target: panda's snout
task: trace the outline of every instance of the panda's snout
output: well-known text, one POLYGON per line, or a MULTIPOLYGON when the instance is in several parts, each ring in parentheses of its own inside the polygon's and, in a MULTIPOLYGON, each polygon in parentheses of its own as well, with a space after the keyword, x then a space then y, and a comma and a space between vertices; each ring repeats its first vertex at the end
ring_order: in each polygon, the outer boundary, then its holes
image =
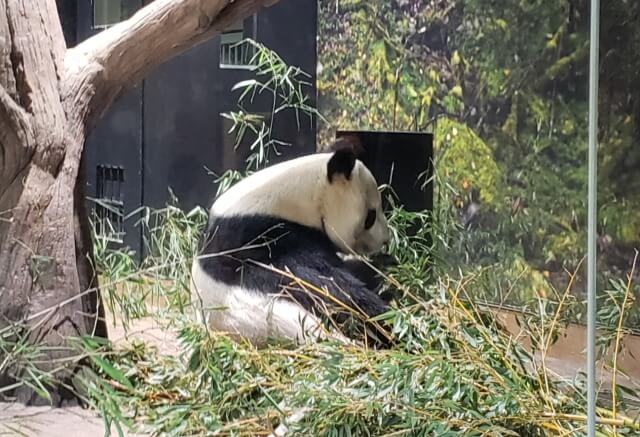
POLYGON ((387 244, 391 239, 391 233, 388 225, 386 224, 385 223, 384 232, 384 240, 383 238, 384 244, 387 244))
POLYGON ((379 222, 375 227, 373 231, 367 239, 368 253, 375 253, 381 251, 385 245, 389 242, 391 238, 391 234, 387 223, 385 222, 379 222))
POLYGON ((387 244, 390 240, 391 238, 391 234, 388 223, 385 219, 381 224, 382 232, 382 236, 381 241, 382 239, 382 245, 383 245, 387 244))

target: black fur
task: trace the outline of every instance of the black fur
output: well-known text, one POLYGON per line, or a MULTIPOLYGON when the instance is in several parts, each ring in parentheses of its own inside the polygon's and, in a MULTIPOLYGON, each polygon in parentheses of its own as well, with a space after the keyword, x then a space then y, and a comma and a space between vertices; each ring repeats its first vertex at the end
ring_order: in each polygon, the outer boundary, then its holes
POLYGON ((376 270, 384 271, 397 265, 397 261, 392 256, 385 254, 378 254, 371 257, 369 264, 358 259, 348 259, 344 261, 346 269, 363 282, 369 289, 373 290, 387 303, 401 296, 401 292, 393 286, 385 282, 384 277, 378 274, 376 270), (375 271, 371 266, 375 267, 375 271))
POLYGON ((369 316, 381 314, 388 309, 386 302, 349 270, 348 265, 336 255, 337 248, 327 236, 321 231, 279 218, 262 215, 236 217, 211 217, 209 227, 205 235, 204 247, 199 262, 205 272, 215 279, 229 285, 235 285, 270 294, 285 292, 307 310, 317 311, 321 301, 326 304, 330 300, 304 290, 289 278, 257 264, 271 265, 280 270, 289 271, 296 277, 317 287, 324 288, 333 296, 349 306, 358 308, 369 316))
POLYGON ((328 146, 327 151, 335 152, 335 151, 344 149, 348 149, 352 150, 357 159, 364 154, 364 149, 361 142, 359 137, 355 135, 342 135, 336 139, 332 144, 328 146))
POLYGON ((327 172, 329 183, 333 182, 334 175, 343 175, 348 180, 349 180, 356 161, 356 157, 354 151, 350 148, 341 148, 334 152, 327 165, 327 172))

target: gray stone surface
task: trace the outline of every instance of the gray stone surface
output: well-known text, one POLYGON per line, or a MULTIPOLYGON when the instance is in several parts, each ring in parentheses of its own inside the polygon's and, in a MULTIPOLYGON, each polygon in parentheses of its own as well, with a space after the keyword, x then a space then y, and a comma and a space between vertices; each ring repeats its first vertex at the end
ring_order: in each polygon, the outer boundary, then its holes
MULTIPOLYGON (((100 437, 105 435, 105 426, 103 420, 92 411, 78 407, 52 408, 47 406, 35 407, 12 403, 0 403, 0 436, 57 437, 100 437)), ((117 436, 116 428, 112 426, 110 435, 117 436)), ((129 437, 133 437, 137 434, 125 433, 129 437)))

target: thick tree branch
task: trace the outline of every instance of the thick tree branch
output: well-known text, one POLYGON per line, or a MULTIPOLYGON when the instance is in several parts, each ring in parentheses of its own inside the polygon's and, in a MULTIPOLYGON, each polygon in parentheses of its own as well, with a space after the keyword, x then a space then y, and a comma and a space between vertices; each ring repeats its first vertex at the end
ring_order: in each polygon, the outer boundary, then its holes
POLYGON ((85 41, 67 52, 65 59, 65 72, 62 93, 68 115, 73 107, 78 117, 79 125, 89 129, 122 90, 138 82, 150 71, 171 58, 208 39, 234 22, 257 12, 260 8, 274 4, 277 0, 155 0, 128 19, 85 41))

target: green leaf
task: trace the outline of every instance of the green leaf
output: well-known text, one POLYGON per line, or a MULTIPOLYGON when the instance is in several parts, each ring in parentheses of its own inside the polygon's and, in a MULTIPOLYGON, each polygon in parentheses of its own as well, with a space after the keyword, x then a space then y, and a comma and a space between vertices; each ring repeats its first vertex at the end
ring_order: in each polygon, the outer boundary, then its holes
POLYGON ((239 89, 251 87, 256 85, 260 85, 258 81, 254 79, 247 79, 249 80, 244 80, 237 83, 233 86, 231 90, 234 91, 239 89))
POLYGON ((104 372, 116 381, 120 383, 132 391, 134 388, 132 384, 124 374, 119 370, 114 367, 107 361, 98 355, 92 353, 91 357, 92 361, 104 372))

